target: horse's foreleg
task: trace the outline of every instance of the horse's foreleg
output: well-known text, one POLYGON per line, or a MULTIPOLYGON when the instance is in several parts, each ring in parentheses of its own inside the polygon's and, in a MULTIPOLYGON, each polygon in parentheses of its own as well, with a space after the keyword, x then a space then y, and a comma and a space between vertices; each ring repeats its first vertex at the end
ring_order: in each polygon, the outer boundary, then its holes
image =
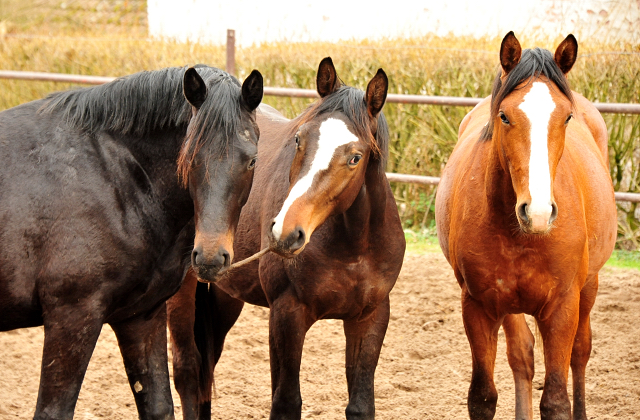
POLYGON ((181 400, 184 420, 205 420, 211 418, 212 385, 214 381, 214 370, 222 352, 226 335, 238 318, 243 308, 243 302, 233 298, 213 285, 199 284, 194 272, 189 270, 183 281, 181 289, 167 302, 168 314, 168 323, 172 345, 174 380, 175 386, 181 400))
POLYGON ((590 280, 584 287, 581 292, 580 298, 579 319, 578 327, 573 344, 571 359, 571 366, 573 381, 573 420, 586 420, 585 395, 585 374, 586 366, 590 357, 592 345, 592 339, 590 323, 590 312, 595 301, 598 287, 598 277, 596 274, 595 278, 590 280))
POLYGON ((124 321, 111 324, 118 340, 130 386, 133 392, 140 419, 174 419, 174 409, 171 394, 168 367, 166 331, 166 307, 163 302, 151 315, 146 314, 124 321))
POLYGON ((514 379, 516 396, 516 420, 529 420, 533 419, 532 394, 532 381, 534 374, 534 348, 535 340, 527 324, 523 314, 511 315, 505 316, 502 325, 505 332, 507 347, 507 353, 509 364, 512 370, 514 379))
POLYGON ((578 324, 579 300, 579 292, 569 292, 561 301, 553 302, 556 309, 543 319, 536 317, 543 341, 545 361, 545 382, 540 404, 540 411, 541 419, 571 420, 571 408, 567 391, 567 383, 569 366, 571 358, 572 347, 578 324))
POLYGON ((270 420, 285 420, 290 419, 299 420, 301 416, 302 399, 300 393, 300 385, 299 376, 303 345, 306 333, 312 324, 307 315, 306 307, 290 294, 280 295, 271 305, 269 324, 269 338, 272 387, 272 400, 270 420))
MULTIPOLYGON (((168 325, 172 345, 173 371, 174 384, 180 398, 184 420, 194 420, 199 418, 199 399, 198 394, 201 363, 200 355, 196 347, 194 333, 195 311, 195 297, 197 282, 196 276, 191 271, 185 277, 179 291, 167 301, 168 325)), ((209 391, 208 400, 211 396, 209 391)))
POLYGON ((498 395, 493 379, 497 346, 497 338, 502 319, 493 319, 487 315, 481 303, 475 300, 463 290, 462 301, 462 312, 465 329, 471 347, 472 359, 472 377, 468 395, 468 410, 471 420, 494 419, 498 395))
POLYGON ((69 419, 73 417, 75 407, 85 373, 93 351, 101 330, 103 321, 101 316, 76 308, 71 309, 67 306, 62 305, 45 311, 44 322, 45 333, 38 400, 34 417, 35 420, 54 419, 69 419))
POLYGON ((346 409, 346 419, 375 419, 374 376, 389 319, 389 296, 367 318, 359 320, 347 320, 343 323, 346 337, 346 368, 349 396, 349 403, 346 409))

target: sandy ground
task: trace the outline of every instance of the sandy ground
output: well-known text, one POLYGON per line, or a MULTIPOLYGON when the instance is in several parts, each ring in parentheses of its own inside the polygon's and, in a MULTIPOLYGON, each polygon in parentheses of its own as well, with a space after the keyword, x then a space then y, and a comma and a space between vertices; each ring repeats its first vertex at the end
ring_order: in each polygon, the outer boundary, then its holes
MULTIPOLYGON (((391 297, 391 319, 376 375, 376 406, 378 419, 466 419, 466 396, 471 370, 470 352, 461 319, 458 286, 446 261, 439 253, 407 256, 401 275, 391 297)), ((638 419, 640 413, 640 271, 608 268, 602 270, 599 297, 592 312, 593 352, 587 371, 587 408, 590 419, 638 419)), ((217 399, 213 404, 213 417, 217 419, 268 419, 270 400, 270 383, 268 353, 268 309, 246 306, 240 319, 229 335, 221 361, 216 370, 217 399)), ((340 321, 327 320, 317 323, 307 334, 301 370, 301 390, 303 398, 303 419, 343 419, 347 400, 346 380, 344 374, 344 338, 340 321)), ((76 409, 76 419, 136 419, 137 415, 113 332, 105 325, 88 369, 76 409)), ((0 419, 31 418, 36 404, 43 333, 41 328, 0 333, 0 419)), ((506 359, 504 337, 501 330, 496 369, 496 380, 499 396, 496 419, 514 418, 514 392, 512 378, 506 359)), ((538 407, 544 375, 541 350, 537 348, 534 387, 535 417, 539 418, 538 407)), ((181 419, 180 402, 174 391, 176 419, 181 419)))

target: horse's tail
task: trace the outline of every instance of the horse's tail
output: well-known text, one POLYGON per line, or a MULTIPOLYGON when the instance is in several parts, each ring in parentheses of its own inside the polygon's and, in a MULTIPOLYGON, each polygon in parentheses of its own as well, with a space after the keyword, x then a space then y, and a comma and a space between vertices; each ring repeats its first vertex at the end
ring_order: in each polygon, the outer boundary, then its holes
POLYGON ((216 396, 213 371, 215 366, 214 353, 214 330, 213 326, 215 306, 215 292, 209 284, 198 282, 196 287, 195 302, 195 312, 194 333, 195 343, 201 359, 198 386, 198 399, 200 404, 210 402, 212 397, 212 390, 216 396))

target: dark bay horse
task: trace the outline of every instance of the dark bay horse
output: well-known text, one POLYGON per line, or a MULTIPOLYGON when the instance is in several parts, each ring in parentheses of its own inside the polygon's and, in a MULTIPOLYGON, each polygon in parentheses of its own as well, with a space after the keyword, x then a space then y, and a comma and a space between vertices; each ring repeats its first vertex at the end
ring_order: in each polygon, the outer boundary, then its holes
POLYGON ((578 44, 571 34, 557 48, 554 55, 543 49, 523 50, 511 31, 503 40, 500 52, 501 69, 495 80, 491 96, 474 108, 461 122, 458 142, 443 172, 436 199, 436 219, 440 244, 462 289, 462 307, 463 319, 472 354, 472 377, 468 397, 468 408, 471 419, 492 419, 495 413, 497 398, 493 377, 498 331, 501 324, 506 335, 508 360, 514 374, 517 419, 532 419, 533 337, 522 314, 534 315, 541 334, 544 348, 545 379, 540 408, 541 419, 571 419, 571 407, 567 391, 568 370, 571 366, 573 378, 573 419, 585 420, 585 369, 591 352, 591 332, 589 314, 596 298, 599 271, 613 251, 617 232, 616 209, 607 156, 607 131, 602 117, 590 102, 570 89, 566 77, 576 60, 578 44))
POLYGON ((241 84, 223 71, 205 66, 174 68, 135 74, 102 86, 53 94, 48 98, 0 112, 0 331, 44 325, 45 334, 36 419, 72 419, 81 383, 103 323, 110 323, 116 335, 141 419, 174 418, 167 364, 165 300, 179 289, 185 263, 191 257, 200 273, 214 273, 229 262, 234 233, 242 206, 249 194, 257 151, 256 109, 262 99, 262 76, 256 70, 241 84))
POLYGON ((192 272, 185 280, 183 287, 168 303, 169 321, 174 353, 174 380, 181 397, 185 419, 209 419, 213 369, 221 354, 224 338, 240 314, 244 302, 270 308, 269 332, 272 391, 271 419, 301 419, 299 372, 305 334, 318 319, 343 319, 346 338, 346 369, 349 397, 346 413, 348 419, 374 419, 374 374, 389 318, 389 293, 397 279, 404 255, 405 241, 395 202, 384 171, 388 152, 388 127, 381 110, 385 102, 388 83, 385 73, 380 69, 369 83, 366 92, 342 85, 330 57, 320 63, 317 76, 317 90, 321 98, 293 120, 288 120, 271 107, 261 106, 258 113, 258 123, 261 134, 258 163, 253 188, 241 215, 234 246, 236 258, 245 258, 269 246, 276 251, 217 278, 215 285, 198 284, 192 272))

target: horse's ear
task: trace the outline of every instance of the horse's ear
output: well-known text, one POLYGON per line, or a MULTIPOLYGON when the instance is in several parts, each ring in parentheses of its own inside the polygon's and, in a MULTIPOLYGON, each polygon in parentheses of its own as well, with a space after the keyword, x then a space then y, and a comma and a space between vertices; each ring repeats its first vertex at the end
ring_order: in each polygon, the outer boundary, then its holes
POLYGON ((263 97, 263 78, 260 72, 254 69, 251 73, 245 80, 242 85, 242 103, 250 112, 256 109, 260 103, 263 97))
POLYGON ((500 52, 500 61, 503 71, 503 75, 508 74, 520 62, 522 51, 521 45, 511 30, 502 40, 500 52))
POLYGON ((365 99, 370 117, 374 118, 378 116, 386 100, 388 87, 388 79, 386 73, 380 68, 369 83, 366 90, 365 99))
POLYGON ((562 72, 566 75, 570 71, 574 64, 577 58, 578 46, 576 38, 570 33, 561 43, 557 48, 554 56, 554 60, 562 72))
POLYGON ((338 77, 333 63, 331 57, 326 57, 320 63, 317 74, 317 90, 321 98, 323 98, 337 90, 342 85, 338 77))
POLYGON ((183 80, 183 89, 184 95, 188 102, 197 109, 199 109, 205 100, 207 95, 207 89, 205 83, 193 66, 186 70, 183 80))

